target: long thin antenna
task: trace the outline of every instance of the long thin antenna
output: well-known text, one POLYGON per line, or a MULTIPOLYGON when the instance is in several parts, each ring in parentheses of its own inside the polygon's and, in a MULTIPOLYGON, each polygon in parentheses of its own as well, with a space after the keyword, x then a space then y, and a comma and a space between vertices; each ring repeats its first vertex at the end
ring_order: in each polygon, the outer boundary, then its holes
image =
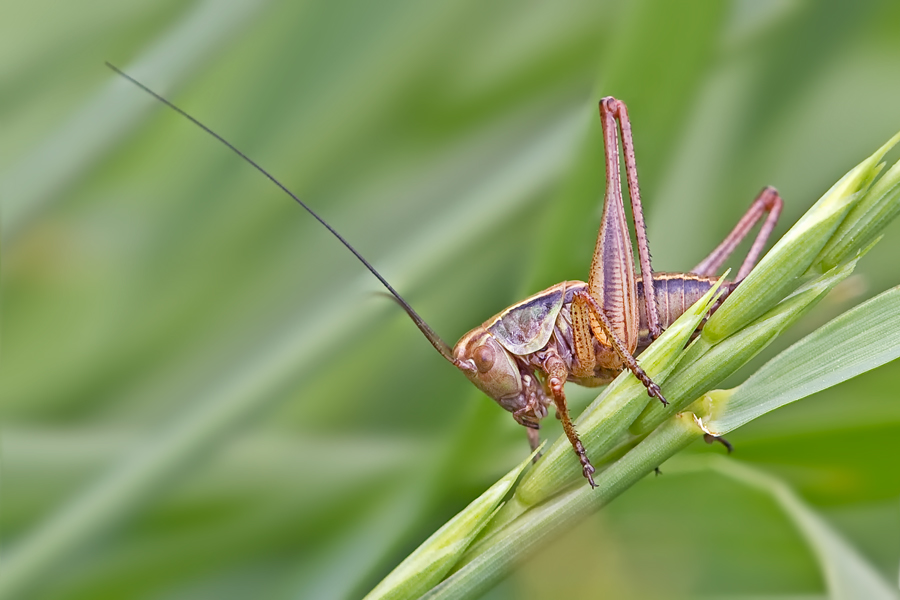
POLYGON ((407 313, 437 351, 450 362, 454 362, 451 348, 430 327, 371 264, 342 236, 311 208, 266 170, 224 138, 201 122, 162 96, 107 61, 106 66, 153 97, 190 121, 223 144, 251 165, 287 194, 308 212, 341 242, 382 284, 407 313))

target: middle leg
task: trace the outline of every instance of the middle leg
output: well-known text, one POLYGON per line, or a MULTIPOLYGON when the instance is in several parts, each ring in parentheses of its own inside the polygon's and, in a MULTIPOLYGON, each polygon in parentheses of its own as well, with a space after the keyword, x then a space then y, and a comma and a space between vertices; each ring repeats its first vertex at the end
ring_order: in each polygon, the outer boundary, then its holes
POLYGON ((592 488, 597 487, 592 476, 595 471, 588 457, 585 449, 577 433, 569 415, 564 387, 568 372, 566 365, 559 355, 554 351, 548 351, 547 355, 543 362, 542 368, 547 375, 546 385, 552 397, 557 410, 557 417, 561 420, 564 431, 581 463, 583 475, 588 481, 592 488))
POLYGON ((605 333, 604 338, 610 342, 614 351, 619 355, 621 361, 647 389, 649 395, 661 401, 664 405, 668 405, 668 401, 662 395, 660 388, 638 364, 633 356, 611 332, 611 323, 595 300, 587 293, 582 290, 575 292, 577 298, 586 304, 596 318, 601 329, 605 333))

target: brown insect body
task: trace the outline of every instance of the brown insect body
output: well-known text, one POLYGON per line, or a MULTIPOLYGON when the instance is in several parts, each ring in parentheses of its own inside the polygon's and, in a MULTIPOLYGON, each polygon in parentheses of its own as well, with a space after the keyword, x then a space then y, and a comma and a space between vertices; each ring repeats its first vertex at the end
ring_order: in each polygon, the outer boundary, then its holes
MULTIPOLYGON (((553 400, 546 388, 546 360, 549 355, 559 356, 569 373, 583 372, 576 350, 573 329, 572 307, 576 294, 587 292, 588 283, 580 281, 562 281, 502 311, 462 337, 454 349, 454 358, 462 364, 461 369, 474 384, 508 410, 520 424, 536 430, 553 400)), ((662 328, 668 327, 715 284, 717 278, 700 276, 689 273, 653 273, 653 280, 662 328)), ((567 380, 586 387, 596 387, 610 383, 623 370, 594 364, 590 375, 570 375, 567 380)), ((639 329, 635 355, 651 344, 646 308, 642 303, 644 297, 643 282, 638 280, 635 291, 639 304, 639 329)), ((592 338, 596 353, 602 351, 600 339, 592 338)))
MULTIPOLYGON (((715 284, 718 278, 713 276, 703 276, 692 273, 673 273, 661 272, 653 274, 654 289, 662 327, 666 328, 681 316, 715 284)), ((639 281, 637 285, 637 291, 639 310, 639 329, 636 355, 648 347, 653 340, 650 334, 644 302, 643 282, 639 281)), ((722 283, 727 292, 732 286, 732 282, 726 281, 722 283)))
POLYGON ((588 281, 563 281, 505 310, 465 335, 452 350, 363 256, 311 208, 253 160, 201 122, 107 62, 109 67, 216 138, 272 181, 330 231, 378 279, 410 317, 432 346, 481 390, 513 414, 516 421, 527 427, 532 448, 538 446, 537 428, 552 402, 591 486, 594 470, 569 416, 563 384, 568 380, 588 387, 606 384, 627 368, 645 385, 650 395, 666 403, 660 389, 635 361, 634 357, 713 285, 716 271, 758 221, 767 215, 759 232, 729 289, 733 289, 751 271, 780 214, 783 202, 774 188, 765 188, 723 242, 689 273, 653 273, 640 199, 630 123, 624 103, 608 96, 599 102, 606 158, 606 193, 603 213, 588 281), (624 208, 621 185, 619 143, 620 138, 637 241, 640 275, 638 279, 624 208))
POLYGON ((715 272, 763 215, 767 216, 739 271, 731 290, 751 271, 780 214, 782 202, 774 188, 765 188, 725 240, 689 273, 653 273, 642 211, 630 122, 624 103, 608 96, 599 102, 606 160, 606 196, 588 282, 564 281, 518 303, 466 334, 453 350, 453 363, 480 389, 513 414, 517 422, 529 428, 529 441, 534 449, 540 441, 536 432, 552 401, 565 432, 582 465, 584 475, 593 486, 593 468, 568 413, 563 383, 570 381, 587 386, 605 385, 627 367, 647 388, 649 395, 667 404, 658 385, 640 368, 634 357, 716 283, 715 272), (620 169, 620 140, 637 242, 640 274, 638 278, 624 207, 620 169))

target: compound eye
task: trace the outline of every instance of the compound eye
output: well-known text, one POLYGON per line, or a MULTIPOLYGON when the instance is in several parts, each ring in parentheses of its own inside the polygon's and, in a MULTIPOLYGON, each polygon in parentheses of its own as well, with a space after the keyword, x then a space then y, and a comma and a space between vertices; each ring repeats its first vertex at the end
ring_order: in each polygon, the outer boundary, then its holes
POLYGON ((491 369, 494 363, 494 350, 488 346, 483 345, 476 348, 473 353, 473 359, 477 368, 480 373, 485 373, 491 369))

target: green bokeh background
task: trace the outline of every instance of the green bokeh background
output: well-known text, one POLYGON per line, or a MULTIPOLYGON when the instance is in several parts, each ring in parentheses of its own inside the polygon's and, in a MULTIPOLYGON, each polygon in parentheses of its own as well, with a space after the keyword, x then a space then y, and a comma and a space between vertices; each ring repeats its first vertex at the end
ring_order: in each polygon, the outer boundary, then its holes
MULTIPOLYGON (((0 565, 41 535, 50 553, 23 594, 38 598, 359 598, 425 538, 527 454, 524 431, 437 355, 352 256, 302 210, 226 149, 103 68, 108 59, 166 94, 271 170, 354 244, 449 342, 513 301, 560 280, 587 276, 604 186, 595 101, 612 94, 629 104, 655 270, 689 270, 725 235, 763 185, 776 185, 786 200, 779 236, 837 179, 900 129, 900 4, 890 0, 682 2, 440 2, 46 1, 8 6, 0 26, 0 200, 2 207, 0 565), (59 526, 66 518, 83 527, 73 538, 59 526)), ((676 473, 641 482, 577 530, 565 534, 488 595, 492 598, 824 598, 825 585, 813 552, 771 498, 712 473, 676 473)), ((738 459, 778 477, 799 493, 888 580, 896 583, 900 548, 900 404, 896 391, 900 366, 890 365, 765 417, 730 435, 738 459)), ((754 364, 845 309, 899 282, 900 228, 895 223, 848 281, 754 364)), ((569 387, 576 413, 596 394, 569 387)), ((555 419, 547 419, 546 438, 561 434, 555 419)))

